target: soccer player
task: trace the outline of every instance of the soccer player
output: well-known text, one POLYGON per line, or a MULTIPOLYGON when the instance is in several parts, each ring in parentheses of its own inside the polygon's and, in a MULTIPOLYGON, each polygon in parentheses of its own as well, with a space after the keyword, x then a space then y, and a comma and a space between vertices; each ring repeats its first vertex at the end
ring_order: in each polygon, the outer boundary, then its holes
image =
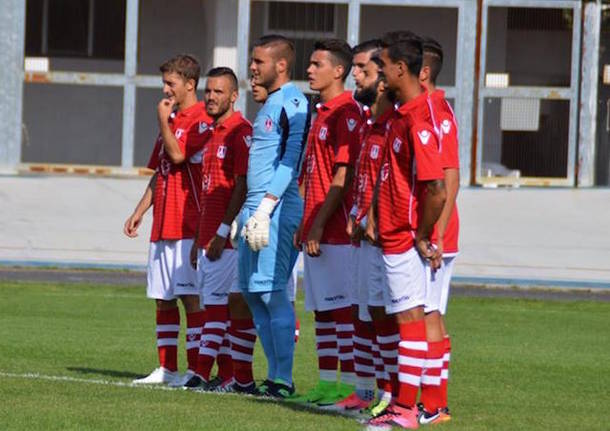
POLYGON ((359 241, 357 281, 358 289, 358 318, 355 322, 354 355, 357 384, 356 393, 336 405, 347 410, 371 407, 369 412, 373 417, 388 407, 392 397, 392 380, 397 385, 397 362, 398 330, 394 316, 386 315, 383 294, 383 262, 374 225, 373 196, 380 168, 385 155, 385 136, 389 118, 393 115, 393 94, 387 90, 378 57, 381 46, 381 40, 370 40, 355 46, 352 72, 356 86, 354 98, 363 105, 366 118, 354 181, 354 201, 347 228, 348 235, 359 241), (374 383, 373 376, 377 376, 378 402, 372 405, 374 383))
POLYGON ((418 409, 416 404, 427 348, 424 310, 426 283, 424 260, 430 262, 434 269, 439 265, 439 258, 430 242, 433 227, 441 213, 446 197, 444 175, 426 92, 422 90, 419 79, 423 53, 421 40, 410 32, 394 32, 384 35, 382 42, 384 47, 380 56, 388 87, 395 92, 401 105, 395 113, 386 141, 386 161, 381 170, 378 198, 379 232, 385 270, 386 312, 395 315, 399 328, 399 390, 397 399, 383 414, 370 420, 370 425, 390 429, 393 425, 413 430, 418 427, 418 409), (417 190, 422 186, 427 193, 419 195, 417 190), (415 216, 419 207, 420 217, 415 216))
POLYGON ((196 90, 200 73, 200 66, 196 59, 189 55, 178 55, 161 65, 164 97, 157 106, 159 133, 148 166, 155 171, 143 196, 124 226, 124 234, 135 238, 145 212, 153 205, 153 221, 147 271, 147 296, 156 300, 157 343, 160 366, 147 377, 133 381, 139 384, 151 384, 166 383, 180 385, 194 373, 196 367, 200 333, 203 322, 203 312, 200 308, 195 270, 189 264, 189 255, 199 218, 199 195, 201 187, 200 166, 201 161, 200 152, 209 133, 210 118, 205 111, 205 104, 197 101, 196 90), (186 345, 189 370, 183 378, 178 378, 177 367, 177 350, 180 319, 176 298, 180 298, 186 310, 187 324, 186 345))
POLYGON ((250 67, 253 83, 265 88, 268 94, 267 99, 256 117, 250 154, 247 179, 248 191, 240 222, 244 234, 239 244, 239 284, 253 316, 255 325, 268 362, 267 378, 258 390, 273 397, 288 398, 294 394, 292 375, 294 346, 295 314, 286 291, 286 286, 299 253, 292 247, 292 238, 302 217, 303 203, 299 194, 297 182, 309 123, 308 102, 301 91, 289 80, 295 55, 293 42, 282 36, 268 35, 260 38, 253 46, 250 67))
POLYGON ((354 166, 359 148, 361 126, 363 121, 360 107, 353 98, 352 93, 344 90, 344 83, 351 69, 352 57, 351 49, 345 41, 336 39, 326 39, 315 43, 309 66, 307 70, 310 88, 319 93, 321 101, 316 107, 317 116, 309 133, 304 171, 305 205, 303 220, 295 238, 295 247, 302 247, 304 254, 304 272, 305 306, 308 311, 314 311, 316 326, 316 343, 320 380, 313 390, 303 396, 302 400, 323 406, 332 405, 352 394, 355 382, 353 351, 352 286, 350 282, 353 265, 350 238, 346 232, 347 220, 352 204, 351 186, 354 166), (336 382, 338 361, 341 369, 340 381, 336 382))
POLYGON ((459 188, 459 161, 457 123, 451 107, 445 98, 445 92, 436 88, 436 80, 442 68, 443 58, 443 50, 438 42, 430 38, 423 38, 423 64, 420 74, 420 81, 427 89, 431 100, 434 124, 439 136, 441 156, 447 194, 447 199, 432 235, 431 241, 442 256, 442 265, 435 271, 427 270, 428 284, 426 291, 425 317, 428 348, 425 371, 422 377, 422 388, 420 401, 423 405, 423 411, 419 419, 421 423, 433 423, 451 420, 447 404, 447 386, 451 344, 445 326, 443 317, 446 311, 454 259, 458 252, 459 221, 456 200, 459 188))
MULTIPOLYGON (((245 200, 248 153, 251 142, 252 126, 239 112, 234 110, 234 104, 238 97, 238 85, 236 76, 229 67, 217 67, 208 72, 204 95, 207 113, 213 120, 211 127, 211 137, 207 140, 203 149, 202 171, 201 212, 199 227, 191 253, 191 261, 196 260, 200 290, 205 311, 205 323, 202 330, 196 374, 186 383, 184 387, 208 390, 215 389, 216 385, 210 385, 210 373, 224 341, 229 345, 229 336, 227 328, 229 322, 228 301, 232 286, 237 287, 237 251, 233 249, 229 236, 232 224, 245 200)), ((218 358, 220 384, 230 384, 233 379, 233 365, 228 349, 226 358, 218 358)), ((235 391, 253 392, 255 386, 251 376, 247 382, 236 382, 235 391)))

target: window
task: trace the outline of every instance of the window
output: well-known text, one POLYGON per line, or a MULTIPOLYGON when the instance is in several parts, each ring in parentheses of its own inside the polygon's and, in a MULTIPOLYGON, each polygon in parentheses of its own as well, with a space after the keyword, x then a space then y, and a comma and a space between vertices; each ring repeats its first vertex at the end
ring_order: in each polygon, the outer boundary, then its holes
POLYGON ((126 5, 124 0, 28 0, 26 7, 26 56, 75 57, 122 60, 124 56, 125 24, 126 5))

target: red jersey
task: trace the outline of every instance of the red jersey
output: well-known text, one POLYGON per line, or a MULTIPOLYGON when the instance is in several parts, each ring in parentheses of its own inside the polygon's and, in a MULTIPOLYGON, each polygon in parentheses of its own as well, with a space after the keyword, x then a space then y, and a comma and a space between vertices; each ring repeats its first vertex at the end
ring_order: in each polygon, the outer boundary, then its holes
MULTIPOLYGON (((210 240, 214 237, 218 228, 223 220, 235 186, 235 176, 246 176, 248 168, 248 156, 252 133, 252 126, 239 112, 235 112, 219 125, 213 126, 211 138, 207 140, 203 149, 203 159, 201 169, 201 214, 199 226, 198 247, 205 248, 210 240)), ((231 241, 227 239, 225 248, 232 248, 231 241)))
POLYGON ((201 157, 197 153, 201 151, 205 141, 210 135, 209 127, 212 121, 205 111, 205 106, 203 102, 199 102, 186 109, 172 113, 169 122, 170 127, 176 138, 182 152, 185 156, 185 161, 179 164, 173 164, 165 152, 161 133, 158 137, 147 167, 154 170, 157 174, 153 197, 153 223, 151 233, 151 242, 162 240, 175 240, 194 237, 199 217, 199 196, 201 187, 200 172, 201 157))
MULTIPOLYGON (((430 94, 430 99, 432 107, 433 119, 440 143, 439 147, 443 169, 459 169, 458 131, 456 118, 450 105, 445 98, 445 92, 441 90, 437 90, 430 94)), ((444 255, 450 255, 458 252, 459 219, 457 205, 456 204, 447 224, 443 240, 444 255)), ((431 238, 432 243, 436 244, 438 236, 436 225, 431 238)))
MULTIPOLYGON (((305 196, 302 239, 306 239, 317 214, 325 199, 333 179, 337 165, 345 165, 354 166, 358 153, 360 138, 360 131, 363 119, 360 107, 353 98, 351 92, 347 91, 324 104, 317 104, 317 116, 313 123, 309 132, 304 172, 305 196)), ((352 188, 348 186, 348 190, 341 204, 327 221, 321 241, 326 244, 350 244, 350 239, 346 232, 347 222, 352 205, 353 195, 352 188)))
POLYGON ((413 247, 415 232, 417 225, 417 182, 422 181, 430 181, 444 178, 436 134, 432 123, 428 101, 428 94, 424 92, 416 98, 404 104, 396 110, 387 136, 385 162, 381 169, 378 200, 379 236, 384 254, 393 254, 404 253, 413 247))
MULTIPOLYGON (((358 225, 367 214, 371 204, 380 169, 385 156, 385 144, 386 136, 389 120, 393 115, 393 108, 388 108, 382 115, 377 117, 375 120, 367 119, 363 132, 362 142, 357 162, 357 166, 354 178, 354 207, 352 212, 355 216, 356 222, 358 225)), ((365 112, 369 116, 370 110, 366 109, 365 112)))

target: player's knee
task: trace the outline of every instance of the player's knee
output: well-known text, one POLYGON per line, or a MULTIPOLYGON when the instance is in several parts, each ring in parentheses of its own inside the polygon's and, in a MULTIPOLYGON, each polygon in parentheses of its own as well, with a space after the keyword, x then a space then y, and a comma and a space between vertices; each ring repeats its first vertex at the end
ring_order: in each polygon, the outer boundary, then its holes
POLYGON ((177 307, 177 301, 174 299, 170 300, 156 299, 156 306, 157 310, 165 310, 172 309, 177 307))
POLYGON ((244 298, 242 294, 238 293, 231 293, 229 296, 229 309, 231 318, 238 319, 247 319, 253 317, 247 303, 244 298))

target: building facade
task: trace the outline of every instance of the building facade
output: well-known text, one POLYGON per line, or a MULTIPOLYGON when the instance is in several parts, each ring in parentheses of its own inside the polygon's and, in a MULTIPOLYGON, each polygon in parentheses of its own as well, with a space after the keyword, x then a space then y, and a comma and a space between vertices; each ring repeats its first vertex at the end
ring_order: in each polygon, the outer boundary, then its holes
POLYGON ((162 88, 157 66, 180 51, 193 53, 202 61, 203 71, 220 65, 235 68, 240 86, 239 108, 252 118, 257 110, 247 91, 249 43, 264 33, 281 33, 295 40, 298 56, 293 76, 306 93, 305 71, 314 40, 325 37, 342 37, 352 45, 391 30, 406 29, 437 39, 445 49, 445 63, 438 81, 453 105, 459 124, 462 181, 463 185, 608 186, 610 180, 610 10, 605 1, 556 0, 342 0, 328 1, 172 0, 5 0, 7 13, 0 15, 0 57, 3 63, 0 84, 3 141, 0 145, 0 170, 11 172, 20 170, 93 173, 136 172, 145 165, 156 135, 155 108, 162 88))

